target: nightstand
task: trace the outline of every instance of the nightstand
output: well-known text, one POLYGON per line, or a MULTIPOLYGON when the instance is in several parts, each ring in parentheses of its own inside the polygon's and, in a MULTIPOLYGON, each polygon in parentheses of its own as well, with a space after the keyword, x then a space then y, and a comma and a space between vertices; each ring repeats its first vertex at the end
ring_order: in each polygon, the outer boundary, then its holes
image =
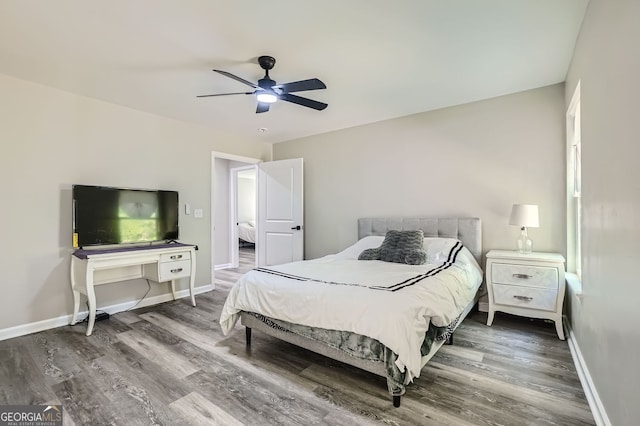
POLYGON ((523 254, 516 251, 498 250, 490 250, 486 256, 486 281, 489 298, 488 327, 492 324, 495 312, 498 311, 532 318, 549 319, 555 321, 557 334, 561 340, 565 340, 562 322, 562 312, 565 289, 565 279, 564 258, 560 254, 536 252, 523 254))

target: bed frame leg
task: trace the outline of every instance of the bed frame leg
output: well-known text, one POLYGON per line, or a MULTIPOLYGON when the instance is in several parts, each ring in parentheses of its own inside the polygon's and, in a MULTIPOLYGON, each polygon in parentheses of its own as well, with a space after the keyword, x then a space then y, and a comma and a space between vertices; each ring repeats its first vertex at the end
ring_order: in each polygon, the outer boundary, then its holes
POLYGON ((251 339, 252 333, 251 335, 252 330, 250 327, 246 327, 245 329, 246 341, 246 345, 249 346, 251 345, 251 339))
POLYGON ((400 407, 401 396, 393 396, 393 406, 397 408, 398 407, 400 407))

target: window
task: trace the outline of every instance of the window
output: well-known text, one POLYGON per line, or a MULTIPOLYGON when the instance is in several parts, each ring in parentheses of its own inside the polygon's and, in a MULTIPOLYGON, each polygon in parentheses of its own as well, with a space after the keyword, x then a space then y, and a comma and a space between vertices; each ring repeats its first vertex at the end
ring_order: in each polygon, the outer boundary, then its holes
POLYGON ((567 111, 567 266, 568 272, 574 272, 581 279, 581 162, 581 124, 580 101, 580 82, 578 82, 573 96, 567 111))

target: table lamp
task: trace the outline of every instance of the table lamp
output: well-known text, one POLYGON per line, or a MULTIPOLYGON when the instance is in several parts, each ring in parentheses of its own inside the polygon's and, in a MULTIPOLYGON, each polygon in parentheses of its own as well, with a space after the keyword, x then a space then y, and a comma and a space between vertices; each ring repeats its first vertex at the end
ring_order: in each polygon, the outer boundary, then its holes
POLYGON ((517 242, 518 252, 523 253, 532 253, 532 242, 527 233, 527 228, 532 227, 539 227, 538 205, 522 204, 514 204, 512 208, 509 224, 519 226, 521 227, 521 233, 517 242))

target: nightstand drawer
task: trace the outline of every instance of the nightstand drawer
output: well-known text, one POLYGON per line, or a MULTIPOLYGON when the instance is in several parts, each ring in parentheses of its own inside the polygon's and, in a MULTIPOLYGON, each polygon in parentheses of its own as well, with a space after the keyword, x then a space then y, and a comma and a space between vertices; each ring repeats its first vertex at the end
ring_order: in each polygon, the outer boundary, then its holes
POLYGON ((494 304, 505 305, 550 311, 555 311, 558 293, 557 290, 551 290, 540 288, 518 286, 497 284, 492 285, 494 304))
POLYGON ((159 263, 159 272, 158 281, 163 282, 179 278, 185 277, 189 277, 191 273, 191 265, 190 260, 182 260, 178 261, 159 263))
POLYGON ((549 267, 508 264, 494 263, 491 271, 493 283, 510 284, 521 286, 554 289, 558 289, 558 269, 549 267))

